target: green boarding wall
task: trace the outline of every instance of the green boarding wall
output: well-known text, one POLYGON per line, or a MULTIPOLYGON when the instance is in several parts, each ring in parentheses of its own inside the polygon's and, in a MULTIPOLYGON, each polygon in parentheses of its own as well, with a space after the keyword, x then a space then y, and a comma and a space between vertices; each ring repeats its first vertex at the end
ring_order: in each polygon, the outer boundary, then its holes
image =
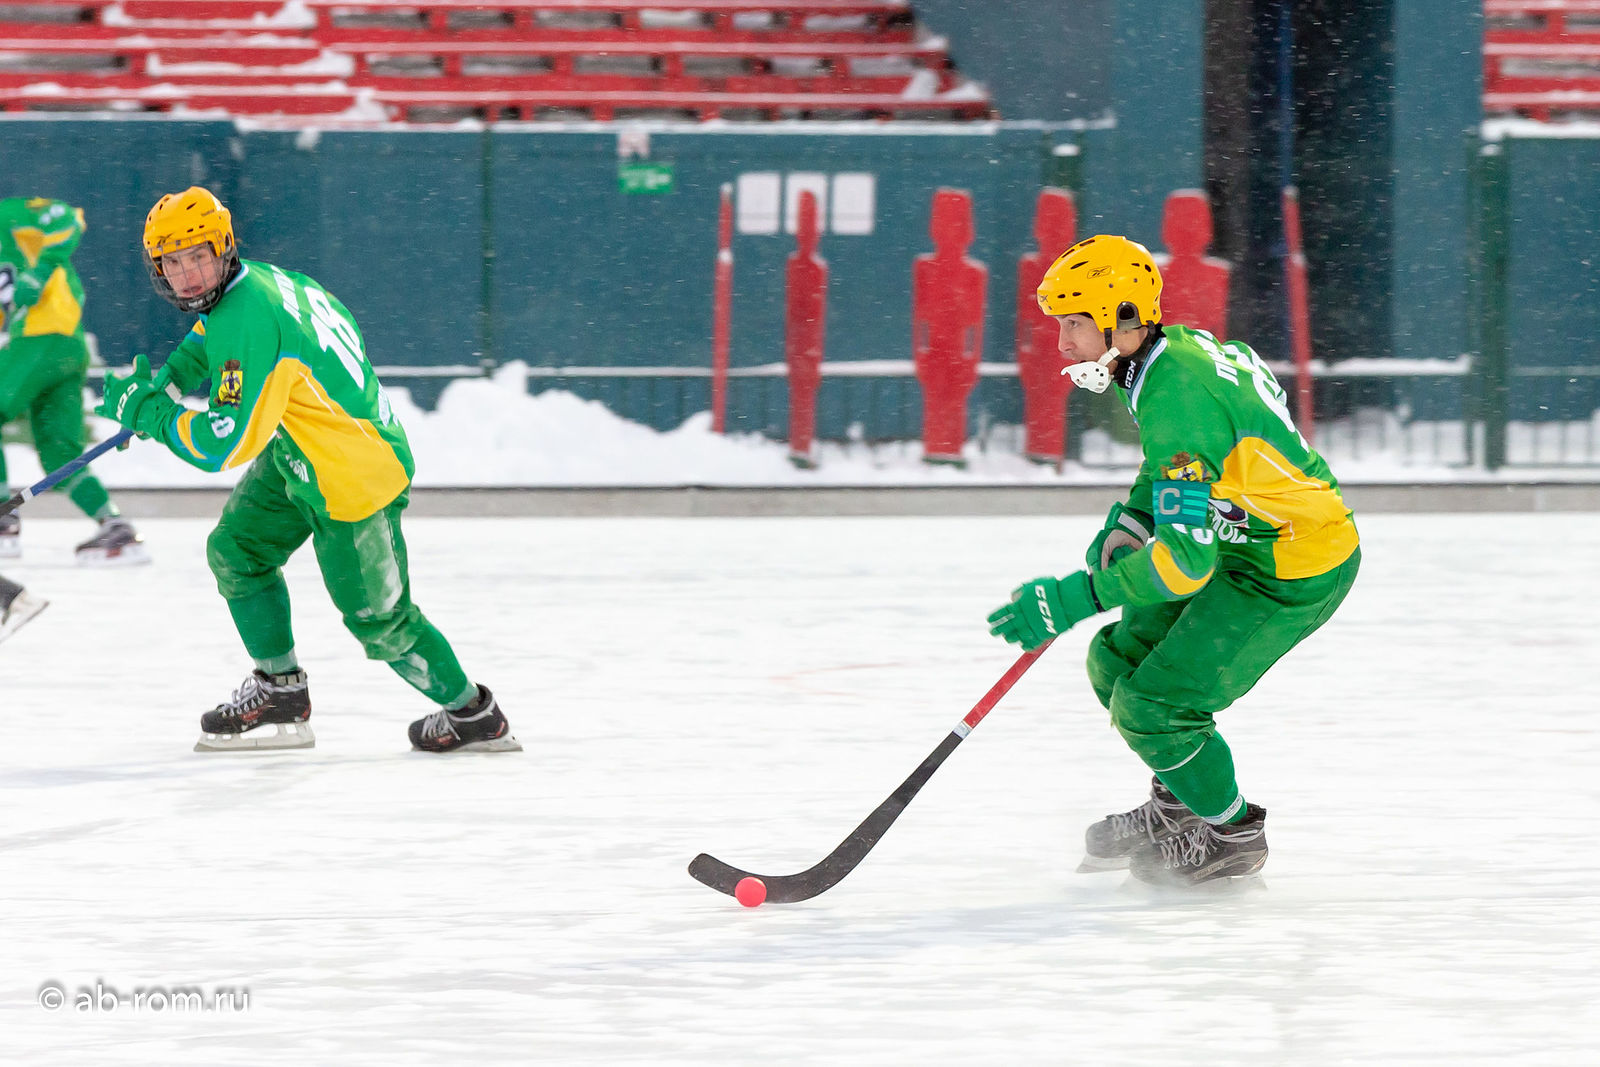
POLYGON ((1600 285, 1600 262, 1595 243, 1600 224, 1600 137, 1542 137, 1524 128, 1523 135, 1506 137, 1500 144, 1505 156, 1505 211, 1509 224, 1505 287, 1504 409, 1511 422, 1588 420, 1600 411, 1600 285))
MULTIPOLYGON (((991 271, 984 360, 1010 363, 1016 257, 1031 249, 1031 206, 1046 181, 1068 183, 1079 196, 1080 232, 1124 232, 1158 246, 1161 202, 1170 190, 1203 183, 1202 48, 1207 4, 1201 0, 1086 0, 1082 5, 1030 0, 1001 8, 968 0, 927 0, 922 18, 948 37, 962 69, 990 81, 1007 122, 945 127, 860 124, 655 128, 629 150, 672 173, 668 192, 627 196, 618 187, 620 127, 501 125, 483 129, 300 132, 158 117, 0 117, 0 154, 8 193, 55 195, 85 206, 91 223, 78 258, 88 291, 87 321, 111 364, 144 350, 159 358, 188 324, 151 294, 136 247, 143 213, 160 193, 205 182, 233 206, 244 252, 312 273, 355 310, 374 362, 430 405, 449 375, 521 359, 536 367, 531 388, 561 387, 602 400, 626 416, 665 428, 708 406, 712 284, 718 188, 752 173, 774 174, 783 189, 794 176, 870 173, 875 187, 870 234, 823 233, 830 270, 828 362, 909 361, 911 259, 928 250, 928 202, 940 186, 974 193, 978 241, 970 252, 991 271), (609 368, 613 374, 559 374, 561 367, 609 368)), ((1300 165, 1320 168, 1306 219, 1350 221, 1309 232, 1317 355, 1435 358, 1476 351, 1481 292, 1472 291, 1474 208, 1469 167, 1479 118, 1481 13, 1462 15, 1449 0, 1367 0, 1353 18, 1384 75, 1361 90, 1300 165)), ((1506 301, 1515 310, 1560 304, 1594 312, 1592 259, 1541 260, 1540 247, 1568 248, 1593 194, 1591 145, 1569 140, 1508 153, 1517 234, 1551 234, 1551 242, 1510 241, 1506 301)), ((794 243, 788 234, 737 233, 730 424, 782 437, 787 416, 783 377, 759 372, 782 361, 782 266, 794 243)), ((826 377, 818 406, 823 436, 916 437, 920 423, 920 392, 901 366, 895 373, 826 377)), ((1396 381, 1370 392, 1374 401, 1426 418, 1459 418, 1463 381, 1425 386, 1396 381)), ((986 375, 972 401, 972 428, 1021 416, 1015 379, 986 375)), ((1569 417, 1593 399, 1579 386, 1530 405, 1533 417, 1569 417)))
MULTIPOLYGON (((713 273, 720 188, 750 173, 775 175, 780 190, 796 175, 871 174, 875 182, 869 234, 824 233, 821 248, 830 270, 828 362, 910 360, 910 272, 914 256, 931 250, 927 213, 936 189, 955 186, 973 194, 977 239, 969 254, 989 265, 991 276, 985 359, 1010 360, 1017 257, 1031 249, 1032 208, 1045 176, 1059 168, 1054 149, 1073 134, 1038 124, 711 132, 690 128, 651 131, 645 151, 650 162, 672 167, 671 190, 657 195, 627 195, 619 190, 619 133, 615 128, 346 132, 240 130, 228 122, 26 120, 1 121, 14 188, 65 198, 84 207, 91 226, 76 259, 88 292, 86 320, 107 362, 119 365, 141 350, 161 359, 189 323, 150 291, 137 246, 143 214, 161 193, 204 183, 231 205, 242 254, 308 272, 341 298, 358 318, 373 364, 401 369, 478 367, 520 360, 537 367, 663 369, 661 380, 585 375, 534 378, 603 401, 625 416, 665 428, 708 406, 713 273), (74 163, 81 157, 119 161, 88 174, 74 163)), ((732 367, 768 367, 783 360, 783 272, 794 238, 781 232, 736 235, 732 367)), ((918 392, 905 373, 827 379, 819 403, 819 433, 840 437, 853 425, 872 438, 916 436, 920 425, 918 392)), ((730 388, 730 425, 782 435, 787 426, 782 376, 736 377, 730 388)), ((1014 379, 985 378, 974 401, 974 424, 1018 418, 1020 399, 1014 379)), ((427 404, 445 379, 399 377, 427 404)))

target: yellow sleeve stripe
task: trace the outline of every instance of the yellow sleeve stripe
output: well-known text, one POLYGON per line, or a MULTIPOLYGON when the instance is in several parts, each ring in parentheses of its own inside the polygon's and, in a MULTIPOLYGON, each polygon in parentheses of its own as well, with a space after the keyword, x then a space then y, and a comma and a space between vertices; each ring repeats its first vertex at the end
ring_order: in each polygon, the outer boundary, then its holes
POLYGON ((223 462, 221 469, 228 470, 253 460, 267 446, 282 420, 297 373, 306 369, 297 359, 281 359, 268 375, 250 412, 249 420, 234 449, 223 462))
POLYGON ((179 416, 176 424, 178 440, 189 453, 196 459, 203 462, 209 459, 194 446, 192 435, 191 424, 198 413, 192 410, 185 412, 179 416))
POLYGON ((1196 592, 1206 584, 1212 575, 1214 568, 1209 568, 1198 578, 1191 577, 1183 571, 1167 546, 1157 540, 1151 547, 1151 562, 1161 583, 1176 597, 1186 597, 1196 592))

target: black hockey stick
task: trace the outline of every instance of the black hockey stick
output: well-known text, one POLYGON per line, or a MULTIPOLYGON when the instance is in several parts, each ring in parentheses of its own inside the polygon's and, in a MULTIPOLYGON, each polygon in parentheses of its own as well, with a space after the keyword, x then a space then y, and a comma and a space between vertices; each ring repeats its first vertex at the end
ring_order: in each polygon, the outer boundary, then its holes
POLYGON ((731 896, 739 882, 746 877, 758 877, 766 886, 766 900, 775 903, 799 902, 817 896, 837 884, 863 860, 942 763, 1047 648, 1049 643, 1021 656, 919 766, 913 773, 821 862, 798 874, 782 876, 753 875, 702 852, 687 867, 691 876, 711 888, 731 896))

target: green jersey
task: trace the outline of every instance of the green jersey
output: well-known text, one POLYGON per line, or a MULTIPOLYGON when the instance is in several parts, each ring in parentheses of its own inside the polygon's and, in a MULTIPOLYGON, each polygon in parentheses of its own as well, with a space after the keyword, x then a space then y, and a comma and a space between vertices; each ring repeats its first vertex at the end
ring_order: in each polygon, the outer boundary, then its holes
POLYGON ((283 475, 289 495, 335 521, 359 522, 394 501, 409 485, 414 468, 408 441, 365 354, 361 334, 348 310, 312 278, 262 262, 245 260, 221 298, 171 354, 156 380, 188 394, 208 379, 213 385, 204 411, 179 410, 162 429, 162 439, 176 455, 200 469, 218 471, 242 466, 264 452, 283 475))
POLYGON ((1220 564, 1250 569, 1268 578, 1294 579, 1326 574, 1350 558, 1360 540, 1331 470, 1294 427, 1285 393, 1261 358, 1246 343, 1219 341, 1206 331, 1168 326, 1146 356, 1121 366, 1117 387, 1139 427, 1143 461, 1125 506, 1154 519, 1155 535, 1143 551, 1122 558, 1098 576, 1095 587, 1106 607, 1181 599, 1200 591, 1220 564))
POLYGON ((63 202, 42 198, 0 198, 0 327, 8 340, 49 335, 82 336, 83 287, 70 259, 85 229, 83 211, 63 202))

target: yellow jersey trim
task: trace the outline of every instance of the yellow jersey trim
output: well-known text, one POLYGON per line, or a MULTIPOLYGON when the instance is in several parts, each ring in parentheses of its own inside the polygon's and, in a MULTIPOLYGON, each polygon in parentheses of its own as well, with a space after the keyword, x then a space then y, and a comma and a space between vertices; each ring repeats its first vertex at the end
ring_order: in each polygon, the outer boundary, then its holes
POLYGON ((1157 541, 1151 547, 1151 562, 1159 578, 1169 591, 1179 598, 1186 597, 1196 592, 1209 582, 1215 568, 1208 568, 1204 574, 1197 578, 1190 577, 1180 567, 1167 545, 1157 541))
POLYGON ((72 292, 65 268, 57 267, 43 288, 38 301, 27 310, 23 326, 23 336, 37 336, 55 334, 71 336, 76 332, 82 317, 82 307, 72 292))
POLYGON ((46 232, 36 227, 19 227, 12 230, 12 237, 25 258, 30 269, 37 266, 44 250, 69 242, 75 232, 75 228, 69 225, 67 228, 46 232))
POLYGON ((331 519, 352 522, 367 518, 394 500, 410 484, 404 465, 370 420, 353 416, 341 407, 318 382, 311 368, 295 358, 282 358, 267 377, 238 444, 222 466, 226 469, 241 465, 261 453, 279 426, 305 456, 312 470, 331 519))
POLYGON ((1212 495, 1237 502, 1246 512, 1280 531, 1272 547, 1277 578, 1292 579, 1321 575, 1344 563, 1359 545, 1359 536, 1339 492, 1327 481, 1306 474, 1263 438, 1248 437, 1239 441, 1227 457, 1212 495))

